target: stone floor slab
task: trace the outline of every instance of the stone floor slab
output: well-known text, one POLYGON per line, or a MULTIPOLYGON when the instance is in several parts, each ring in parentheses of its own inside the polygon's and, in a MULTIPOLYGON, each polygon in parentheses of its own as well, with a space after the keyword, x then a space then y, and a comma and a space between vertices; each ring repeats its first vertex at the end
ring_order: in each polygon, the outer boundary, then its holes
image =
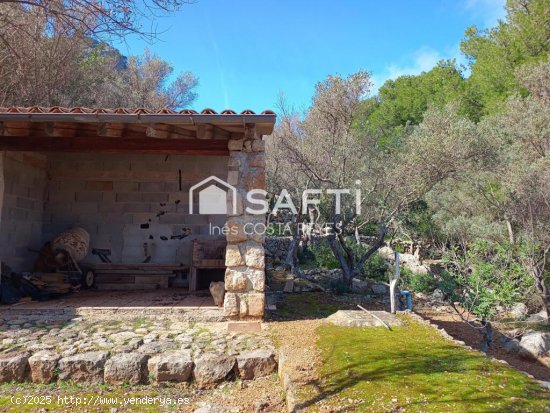
POLYGON ((326 318, 328 322, 339 326, 348 327, 379 327, 384 326, 385 323, 391 327, 394 326, 402 326, 403 322, 397 317, 389 312, 381 311, 371 311, 368 313, 361 310, 340 310, 326 318))

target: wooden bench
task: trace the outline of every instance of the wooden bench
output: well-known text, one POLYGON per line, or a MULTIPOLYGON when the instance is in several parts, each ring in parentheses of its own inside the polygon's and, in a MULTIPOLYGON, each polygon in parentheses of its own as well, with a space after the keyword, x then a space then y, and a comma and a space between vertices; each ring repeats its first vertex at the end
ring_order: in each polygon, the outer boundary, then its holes
POLYGON ((100 290, 140 290, 164 288, 169 288, 169 278, 174 277, 180 272, 188 273, 188 267, 184 265, 150 264, 152 263, 128 264, 100 263, 102 264, 90 264, 88 267, 95 273, 95 287, 100 290))
POLYGON ((202 240, 194 239, 192 247, 192 262, 190 270, 190 274, 189 291, 196 291, 198 283, 198 270, 203 269, 225 269, 225 253, 227 242, 225 239, 218 239, 202 240))

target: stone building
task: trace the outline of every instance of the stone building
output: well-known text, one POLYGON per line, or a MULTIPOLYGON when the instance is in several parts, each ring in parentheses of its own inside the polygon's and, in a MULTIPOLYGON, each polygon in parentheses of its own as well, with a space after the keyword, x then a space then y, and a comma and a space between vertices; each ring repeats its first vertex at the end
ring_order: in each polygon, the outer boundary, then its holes
POLYGON ((158 264, 191 265, 193 240, 207 243, 216 236, 213 230, 223 228, 226 239, 224 280, 226 289, 224 312, 228 318, 262 317, 265 285, 263 234, 245 231, 247 224, 264 223, 265 216, 246 213, 248 190, 265 188, 265 148, 263 137, 272 133, 276 115, 269 110, 259 114, 247 110, 239 114, 229 110, 221 112, 184 110, 178 113, 168 110, 154 112, 146 110, 67 108, 12 108, 0 108, 0 259, 16 271, 32 271, 37 251, 58 233, 73 227, 83 227, 90 235, 90 250, 85 261, 98 262, 91 249, 108 251, 113 264, 158 264), (219 214, 220 190, 227 190, 227 214, 219 214), (201 197, 214 199, 212 207, 200 206, 201 197), (205 192, 193 197, 191 189, 205 192), (205 188, 196 186, 205 180, 205 188))

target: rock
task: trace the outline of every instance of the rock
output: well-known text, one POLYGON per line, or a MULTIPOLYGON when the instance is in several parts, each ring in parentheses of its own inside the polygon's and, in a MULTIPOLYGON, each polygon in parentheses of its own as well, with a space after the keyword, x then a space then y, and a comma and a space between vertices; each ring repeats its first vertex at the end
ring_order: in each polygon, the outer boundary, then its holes
POLYGON ((283 290, 283 292, 288 293, 292 293, 294 290, 294 280, 290 279, 288 280, 286 280, 283 290))
POLYGON ((184 382, 190 379, 194 364, 192 360, 190 351, 178 351, 176 352, 168 352, 160 354, 149 359, 148 366, 149 373, 155 383, 168 382, 184 382))
POLYGON ((137 350, 137 352, 149 355, 153 355, 159 353, 172 350, 176 350, 177 344, 171 341, 153 341, 142 344, 137 350))
POLYGON ((512 305, 508 313, 509 317, 515 320, 521 320, 525 319, 528 314, 528 310, 527 306, 523 303, 519 302, 521 303, 516 303, 512 305))
POLYGON ((409 264, 404 265, 404 267, 409 269, 413 274, 417 275, 421 274, 422 275, 428 274, 430 272, 430 268, 428 266, 420 264, 413 263, 409 263, 409 264))
POLYGON ((548 320, 548 318, 547 314, 545 310, 542 310, 538 313, 529 315, 526 321, 531 322, 544 322, 548 320))
POLYGON ((137 334, 133 332, 129 331, 123 331, 116 333, 109 336, 109 339, 113 342, 119 344, 124 343, 128 341, 137 337, 137 334))
POLYGON ((28 362, 30 367, 31 379, 33 383, 47 384, 52 382, 56 377, 58 362, 61 356, 56 353, 47 351, 43 351, 35 354, 28 359, 28 362))
POLYGON ((254 402, 253 406, 254 412, 258 413, 264 411, 269 408, 269 402, 266 400, 260 400, 255 402, 254 402))
POLYGON ((374 294, 381 295, 385 294, 388 292, 388 288, 386 284, 382 283, 374 283, 371 287, 371 289, 374 294))
POLYGON ((360 310, 340 310, 325 319, 333 324, 344 327, 379 327, 385 325, 379 320, 383 320, 388 326, 402 326, 403 322, 393 314, 383 311, 370 311, 370 314, 360 310))
POLYGON ((104 371, 104 379, 105 383, 113 385, 120 385, 126 383, 132 385, 143 383, 146 383, 147 375, 147 361, 149 357, 147 355, 138 353, 121 353, 113 356, 106 361, 104 371))
POLYGON ((102 351, 97 351, 95 352, 89 352, 62 358, 58 361, 59 377, 60 380, 71 380, 78 383, 86 382, 95 383, 103 383, 103 370, 107 357, 107 353, 102 351))
POLYGON ((225 283, 221 281, 219 282, 211 282, 209 288, 211 294, 214 300, 215 305, 219 307, 223 306, 225 291, 225 283))
POLYGON ((550 349, 550 333, 546 333, 535 331, 530 331, 524 334, 519 344, 520 345, 519 354, 522 357, 529 359, 536 359, 545 355, 550 349))
POLYGON ((505 351, 508 353, 514 354, 518 352, 520 348, 520 341, 516 339, 506 339, 502 344, 505 351))
POLYGON ((225 413, 228 411, 227 410, 219 406, 208 405, 199 408, 193 411, 195 412, 192 413, 225 413))
POLYGON ((381 257, 387 260, 394 260, 395 253, 393 249, 391 247, 387 246, 382 246, 384 247, 379 248, 377 252, 381 257))
POLYGON ((277 363, 275 359, 275 353, 270 350, 261 349, 257 350, 244 352, 237 356, 237 365, 240 379, 251 380, 255 378, 267 376, 277 369, 277 363))
POLYGON ((438 302, 444 302, 445 298, 445 296, 442 290, 438 289, 435 289, 433 293, 429 296, 430 300, 438 302))
POLYGON ((352 281, 352 290, 355 292, 360 292, 360 293, 369 291, 368 290, 369 284, 367 281, 355 278, 353 278, 352 281))
POLYGON ((224 380, 233 373, 236 363, 236 357, 220 355, 210 353, 202 356, 195 361, 194 377, 199 387, 204 388, 212 387, 214 385, 224 380))
POLYGON ((9 382, 23 382, 27 376, 28 370, 28 363, 29 353, 7 352, 9 353, 0 354, 0 383, 9 382))

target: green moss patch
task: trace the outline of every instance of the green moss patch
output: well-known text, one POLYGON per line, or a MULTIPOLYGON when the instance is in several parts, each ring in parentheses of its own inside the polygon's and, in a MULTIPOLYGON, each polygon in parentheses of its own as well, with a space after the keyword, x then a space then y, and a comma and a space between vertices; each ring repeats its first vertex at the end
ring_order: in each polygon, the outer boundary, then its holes
POLYGON ((550 393, 543 390, 539 384, 507 366, 489 359, 475 351, 470 351, 446 340, 431 328, 409 321, 405 327, 394 327, 392 332, 382 328, 349 328, 324 325, 319 328, 319 345, 323 361, 317 395, 304 402, 303 407, 310 406, 316 409, 323 405, 359 411, 378 412, 492 412, 550 412, 550 393))

